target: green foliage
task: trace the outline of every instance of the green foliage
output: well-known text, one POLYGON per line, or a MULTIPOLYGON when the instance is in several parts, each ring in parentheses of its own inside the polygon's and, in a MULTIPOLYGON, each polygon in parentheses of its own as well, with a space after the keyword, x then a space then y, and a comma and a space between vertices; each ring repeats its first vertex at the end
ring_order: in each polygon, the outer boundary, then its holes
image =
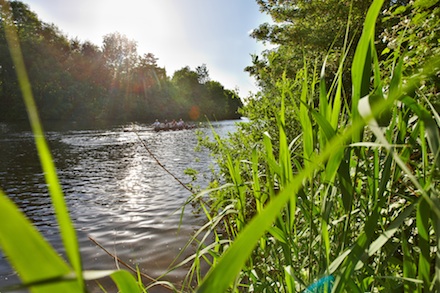
MULTIPOLYGON (((237 118, 237 110, 241 103, 236 103, 240 99, 234 99, 229 90, 225 90, 221 84, 210 80, 206 64, 195 69, 200 71, 200 83, 171 82, 164 68, 158 66, 156 57, 151 52, 142 56, 138 55, 136 42, 117 32, 105 35, 101 47, 74 39, 69 41, 56 26, 45 23, 23 3, 19 1, 12 1, 10 7, 23 52, 28 75, 33 89, 35 100, 43 120, 63 120, 92 121, 96 120, 121 121, 153 121, 154 119, 189 118, 203 119, 207 116, 212 119, 237 118), (209 81, 216 83, 220 86, 213 90, 208 86, 209 81), (192 113, 197 109, 197 116, 192 113)), ((0 19, 0 74, 0 119, 5 121, 26 119, 26 110, 21 100, 21 96, 9 51, 5 41, 4 18, 3 14, 0 19)))
MULTIPOLYGON (((389 9, 385 12, 386 17, 385 20, 395 23, 392 27, 386 28, 380 36, 381 41, 388 46, 381 52, 383 56, 388 58, 385 64, 391 68, 392 62, 396 55, 400 55, 404 54, 405 58, 402 70, 407 74, 415 74, 420 66, 428 61, 430 56, 438 55, 440 51, 439 45, 440 33, 438 29, 440 25, 440 8, 437 1, 412 1, 408 6, 396 6, 389 9)), ((419 88, 417 94, 426 96, 438 111, 440 110, 440 103, 438 97, 440 80, 438 74, 425 79, 423 83, 423 87, 419 88)))
MULTIPOLYGON (((210 229, 216 226, 215 252, 208 246, 202 246, 199 253, 212 255, 215 261, 197 292, 297 292, 309 290, 321 282, 326 284, 325 292, 359 292, 409 292, 431 292, 440 290, 437 249, 439 244, 438 218, 440 213, 438 186, 440 181, 439 146, 440 117, 430 101, 439 96, 431 87, 426 95, 427 84, 438 77, 440 55, 422 55, 403 50, 388 51, 389 59, 380 58, 381 45, 376 44, 377 21, 383 10, 383 1, 374 1, 369 10, 353 56, 351 71, 352 94, 351 103, 343 103, 344 62, 351 62, 342 57, 335 74, 326 62, 333 52, 323 58, 321 74, 313 67, 307 54, 294 78, 285 71, 284 75, 271 74, 267 80, 273 82, 243 107, 251 121, 237 125, 239 130, 226 139, 203 143, 217 154, 221 169, 219 176, 225 184, 209 190, 209 206, 204 208, 210 220, 222 216, 221 222, 210 221, 210 229), (424 61, 408 71, 405 61, 410 57, 424 61)), ((420 14, 417 4, 409 14, 430 17, 429 23, 436 23, 438 17, 430 13, 420 14)), ((397 49, 407 45, 405 28, 400 29, 397 49)), ((271 58, 283 58, 279 49, 271 58)), ((437 50, 439 43, 431 42, 432 51, 437 50)), ((347 55, 343 45, 339 56, 347 55)))
MULTIPOLYGON (((24 284, 30 284, 44 281, 48 282, 53 279, 61 279, 71 271, 69 267, 53 249, 48 242, 44 240, 40 234, 10 200, 1 192, 0 199, 2 209, 0 225, 0 246, 10 260, 12 265, 19 273, 24 284)), ((63 283, 58 284, 38 287, 32 292, 46 292, 50 291, 77 292, 81 290, 78 283, 69 284, 63 283)))
POLYGON ((179 101, 184 112, 189 114, 189 118, 196 120, 203 117, 213 120, 218 120, 238 118, 237 109, 242 105, 241 101, 235 92, 225 89, 219 82, 210 80, 208 71, 206 66, 198 66, 194 72, 189 67, 185 67, 175 72, 172 79, 173 84, 179 89, 179 101))
MULTIPOLYGON (((251 36, 258 40, 276 45, 273 49, 268 50, 259 56, 253 56, 253 64, 245 69, 257 80, 262 92, 266 95, 275 89, 276 81, 281 79, 284 72, 288 78, 294 78, 300 70, 304 68, 304 55, 309 56, 308 61, 317 62, 318 69, 326 62, 326 82, 328 86, 340 70, 339 66, 343 64, 342 95, 350 103, 351 79, 350 70, 354 54, 354 48, 348 44, 357 44, 361 35, 366 13, 372 2, 371 0, 362 0, 342 1, 336 0, 314 1, 297 0, 293 1, 275 0, 276 1, 257 0, 261 11, 271 16, 273 20, 272 24, 265 23, 253 31, 251 36), (344 63, 339 62, 343 57, 344 63)), ((393 26, 397 20, 388 18, 384 21, 382 11, 377 22, 377 30, 373 33, 377 36, 386 28, 393 26)), ((409 2, 408 0, 400 1, 386 1, 381 9, 386 9, 395 4, 403 5, 409 2)), ((386 43, 377 43, 379 52, 386 47, 386 43)), ((308 65, 307 70, 313 71, 313 67, 308 65)))

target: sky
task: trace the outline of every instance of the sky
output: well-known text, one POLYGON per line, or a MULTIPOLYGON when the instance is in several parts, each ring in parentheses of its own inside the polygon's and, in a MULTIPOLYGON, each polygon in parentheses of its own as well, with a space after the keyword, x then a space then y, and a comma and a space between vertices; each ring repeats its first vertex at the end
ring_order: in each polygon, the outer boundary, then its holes
POLYGON ((139 55, 146 53, 153 53, 158 60, 158 66, 165 67, 169 77, 176 71, 188 65, 193 71, 198 66, 206 63, 211 79, 218 81, 229 89, 239 89, 239 93, 242 98, 247 97, 249 92, 256 92, 257 88, 253 79, 244 71, 245 67, 251 65, 251 54, 259 54, 265 48, 263 44, 251 38, 248 34, 262 23, 270 21, 269 17, 259 11, 259 7, 255 0, 126 0, 122 1, 112 0, 78 0, 72 1, 50 0, 22 0, 35 12, 42 21, 55 24, 62 32, 70 38, 77 38, 82 41, 89 41, 101 47, 104 34, 118 32, 137 42, 139 55))

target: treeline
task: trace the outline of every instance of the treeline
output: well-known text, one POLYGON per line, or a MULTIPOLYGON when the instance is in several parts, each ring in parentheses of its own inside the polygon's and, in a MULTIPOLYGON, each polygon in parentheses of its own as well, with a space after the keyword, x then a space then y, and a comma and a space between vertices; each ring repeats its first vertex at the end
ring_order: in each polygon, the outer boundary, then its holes
POLYGON ((33 92, 42 120, 68 120, 147 121, 158 118, 179 118, 195 120, 208 118, 221 120, 239 117, 237 110, 242 104, 236 92, 225 88, 220 82, 210 80, 208 69, 205 64, 193 69, 185 67, 175 72, 172 77, 167 76, 166 69, 158 66, 156 56, 151 53, 140 56, 137 51, 136 42, 118 33, 112 33, 103 37, 101 48, 88 41, 83 42, 76 39, 69 39, 54 25, 43 22, 27 5, 19 1, 10 2, 13 18, 9 20, 1 14, 0 21, 0 120, 6 121, 23 120, 27 117, 4 32, 5 21, 13 21, 17 31, 33 92))
MULTIPOLYGON (((311 1, 300 0, 289 2, 256 0, 262 11, 270 16, 274 22, 262 24, 251 33, 252 37, 259 41, 273 44, 274 48, 253 56, 252 64, 245 69, 257 82, 260 90, 254 98, 249 98, 242 110, 242 115, 251 119, 253 123, 247 125, 254 134, 257 140, 261 139, 262 129, 267 130, 273 136, 277 136, 276 118, 280 110, 282 92, 279 86, 281 80, 291 83, 292 98, 285 101, 286 120, 295 121, 296 104, 301 95, 302 82, 306 79, 309 84, 315 84, 315 88, 310 89, 314 96, 314 107, 318 104, 320 92, 324 87, 331 92, 340 87, 343 103, 347 106, 351 106, 352 96, 352 64, 357 44, 361 35, 367 11, 373 0, 341 1, 337 0, 311 1), (325 84, 316 85, 321 68, 325 69, 325 84), (343 74, 339 84, 335 84, 334 79, 339 73, 343 74)), ((394 66, 393 61, 398 54, 406 54, 402 70, 407 75, 412 74, 434 54, 439 52, 438 13, 438 1, 389 0, 384 2, 380 16, 376 22, 375 41, 378 61, 382 64, 384 69, 382 75, 388 83, 394 66)), ((440 79, 438 75, 424 81, 423 94, 439 112, 440 108, 439 89, 440 79)), ((298 134, 298 123, 288 123, 285 130, 293 137, 298 134)))

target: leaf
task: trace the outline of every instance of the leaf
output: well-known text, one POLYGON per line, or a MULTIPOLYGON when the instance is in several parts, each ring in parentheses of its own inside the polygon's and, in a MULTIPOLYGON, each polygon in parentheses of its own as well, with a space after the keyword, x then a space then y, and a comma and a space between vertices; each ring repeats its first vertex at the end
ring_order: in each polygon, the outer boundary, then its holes
MULTIPOLYGON (((386 201, 386 196, 380 196, 378 201, 375 202, 365 223, 363 232, 359 236, 354 245, 350 248, 350 252, 343 263, 341 271, 335 282, 336 292, 343 292, 346 290, 346 286, 351 286, 351 277, 354 271, 358 266, 362 265, 366 258, 365 251, 369 246, 376 232, 376 228, 378 224, 378 220, 380 216, 380 211, 386 201)), ((387 183, 387 177, 389 179, 392 160, 391 156, 388 156, 385 163, 381 183, 378 194, 381 195, 386 187, 387 183)), ((335 264, 330 266, 335 270, 335 264)), ((375 247, 379 245, 376 243, 375 247)))
POLYGON ((428 8, 429 8, 434 5, 439 1, 437 0, 416 0, 414 4, 416 6, 414 7, 428 8))
MULTIPOLYGON (((388 241, 397 232, 399 228, 410 215, 413 211, 415 207, 414 204, 407 207, 404 211, 400 212, 398 216, 387 228, 375 241, 371 243, 366 256, 370 257, 382 248, 388 241)), ((357 270, 359 269, 364 265, 359 261, 355 269, 357 270)))
POLYGON ((351 154, 350 149, 346 149, 340 163, 337 171, 338 175, 339 182, 339 186, 341 193, 343 206, 346 213, 350 211, 353 199, 354 190, 353 183, 350 176, 350 170, 349 161, 351 154))
POLYGON ((273 227, 271 227, 268 231, 274 238, 282 243, 287 244, 288 242, 288 241, 284 232, 279 228, 275 226, 273 227))
MULTIPOLYGON (((358 110, 358 104, 360 99, 368 94, 370 85, 372 54, 372 45, 374 40, 375 24, 381 8, 383 4, 384 0, 375 0, 371 5, 367 13, 366 19, 363 27, 363 31, 355 52, 355 54, 352 65, 352 81, 353 85, 352 106, 352 113, 353 121, 357 122, 361 119, 358 110)), ((354 134, 352 142, 360 142, 361 132, 354 134)))
MULTIPOLYGON (((335 149, 337 149, 328 161, 325 170, 325 178, 324 180, 328 182, 333 181, 335 175, 341 163, 344 152, 344 146, 340 146, 335 149)), ((312 114, 315 119, 320 127, 321 133, 325 135, 326 142, 327 141, 334 137, 336 133, 329 121, 326 120, 320 113, 313 109, 312 114)))
MULTIPOLYGON (((406 279, 411 279, 420 282, 420 280, 415 279, 416 275, 416 269, 414 257, 413 257, 411 252, 410 245, 408 242, 408 233, 405 233, 405 231, 402 231, 400 239, 401 241, 402 246, 403 262, 402 269, 403 273, 403 277, 406 279)), ((416 285, 413 281, 409 281, 404 283, 404 291, 407 292, 415 292, 416 286, 414 285, 416 285)))
POLYGON ((301 92, 301 102, 299 112, 299 116, 303 134, 303 141, 304 165, 307 166, 309 164, 314 151, 314 139, 313 132, 312 123, 309 116, 309 108, 307 103, 308 91, 308 86, 306 62, 304 62, 305 74, 301 92))
MULTIPOLYGON (((435 160, 435 164, 440 168, 440 140, 439 127, 436 122, 431 116, 429 112, 421 105, 417 103, 414 99, 408 96, 405 96, 400 100, 408 107, 424 122, 426 130, 426 134, 429 146, 431 150, 434 155, 435 160)), ((437 113, 434 114, 438 115, 437 113)))
POLYGON ((313 111, 311 112, 313 116, 319 125, 322 132, 325 136, 326 140, 330 140, 335 134, 335 131, 331 125, 329 121, 327 121, 325 117, 320 113, 315 110, 311 110, 313 111))
POLYGON ((431 264, 429 237, 429 227, 430 209, 429 205, 425 199, 421 199, 418 206, 416 220, 417 218, 417 226, 419 237, 419 244, 420 252, 418 268, 419 278, 421 280, 423 280, 425 289, 430 287, 430 262, 431 264))
MULTIPOLYGON (((28 219, 21 213, 16 205, 0 191, 0 246, 15 270, 19 273, 20 277, 24 283, 31 283, 49 279, 54 279, 59 278, 71 272, 71 269, 50 245, 32 225, 28 219)), ((59 283, 47 284, 32 288, 32 292, 80 292, 81 290, 77 282, 59 283)))
POLYGON ((290 266, 285 266, 284 268, 286 287, 287 285, 287 292, 295 292, 295 281, 293 268, 290 266))
POLYGON ((130 293, 143 292, 136 280, 128 271, 120 270, 111 274, 111 277, 117 286, 119 290, 120 293, 130 293))

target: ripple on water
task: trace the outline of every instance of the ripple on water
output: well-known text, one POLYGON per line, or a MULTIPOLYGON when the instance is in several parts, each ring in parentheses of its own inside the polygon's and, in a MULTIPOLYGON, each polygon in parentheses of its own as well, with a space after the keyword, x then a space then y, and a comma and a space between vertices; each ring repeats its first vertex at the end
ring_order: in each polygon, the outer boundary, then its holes
MULTIPOLYGON (((141 271, 154 277, 160 276, 166 271, 185 246, 196 228, 201 224, 202 218, 194 216, 191 206, 187 207, 183 213, 181 209, 190 194, 157 164, 156 159, 185 183, 191 179, 182 172, 189 167, 209 174, 213 160, 207 153, 193 153, 197 140, 193 130, 155 133, 148 130, 146 125, 136 125, 138 134, 156 158, 151 157, 134 132, 125 131, 126 126, 103 130, 80 130, 52 131, 47 134, 67 204, 77 231, 85 269, 110 269, 115 267, 113 259, 88 239, 93 238, 114 254, 133 266, 139 265, 141 271)), ((0 138, 0 184, 3 189, 23 210, 58 251, 62 251, 58 231, 43 175, 36 155, 32 134, 28 131, 13 131, 8 128, 8 132, 2 131, 0 138)), ((17 282, 17 278, 2 255, 0 255, 0 283, 6 285, 17 282)), ((173 281, 181 280, 186 272, 184 268, 169 273, 169 279, 173 281)), ((191 254, 191 250, 183 253, 180 259, 191 254)), ((198 183, 204 185, 203 175, 198 183)), ((95 293, 95 288, 91 287, 90 291, 95 293)))

